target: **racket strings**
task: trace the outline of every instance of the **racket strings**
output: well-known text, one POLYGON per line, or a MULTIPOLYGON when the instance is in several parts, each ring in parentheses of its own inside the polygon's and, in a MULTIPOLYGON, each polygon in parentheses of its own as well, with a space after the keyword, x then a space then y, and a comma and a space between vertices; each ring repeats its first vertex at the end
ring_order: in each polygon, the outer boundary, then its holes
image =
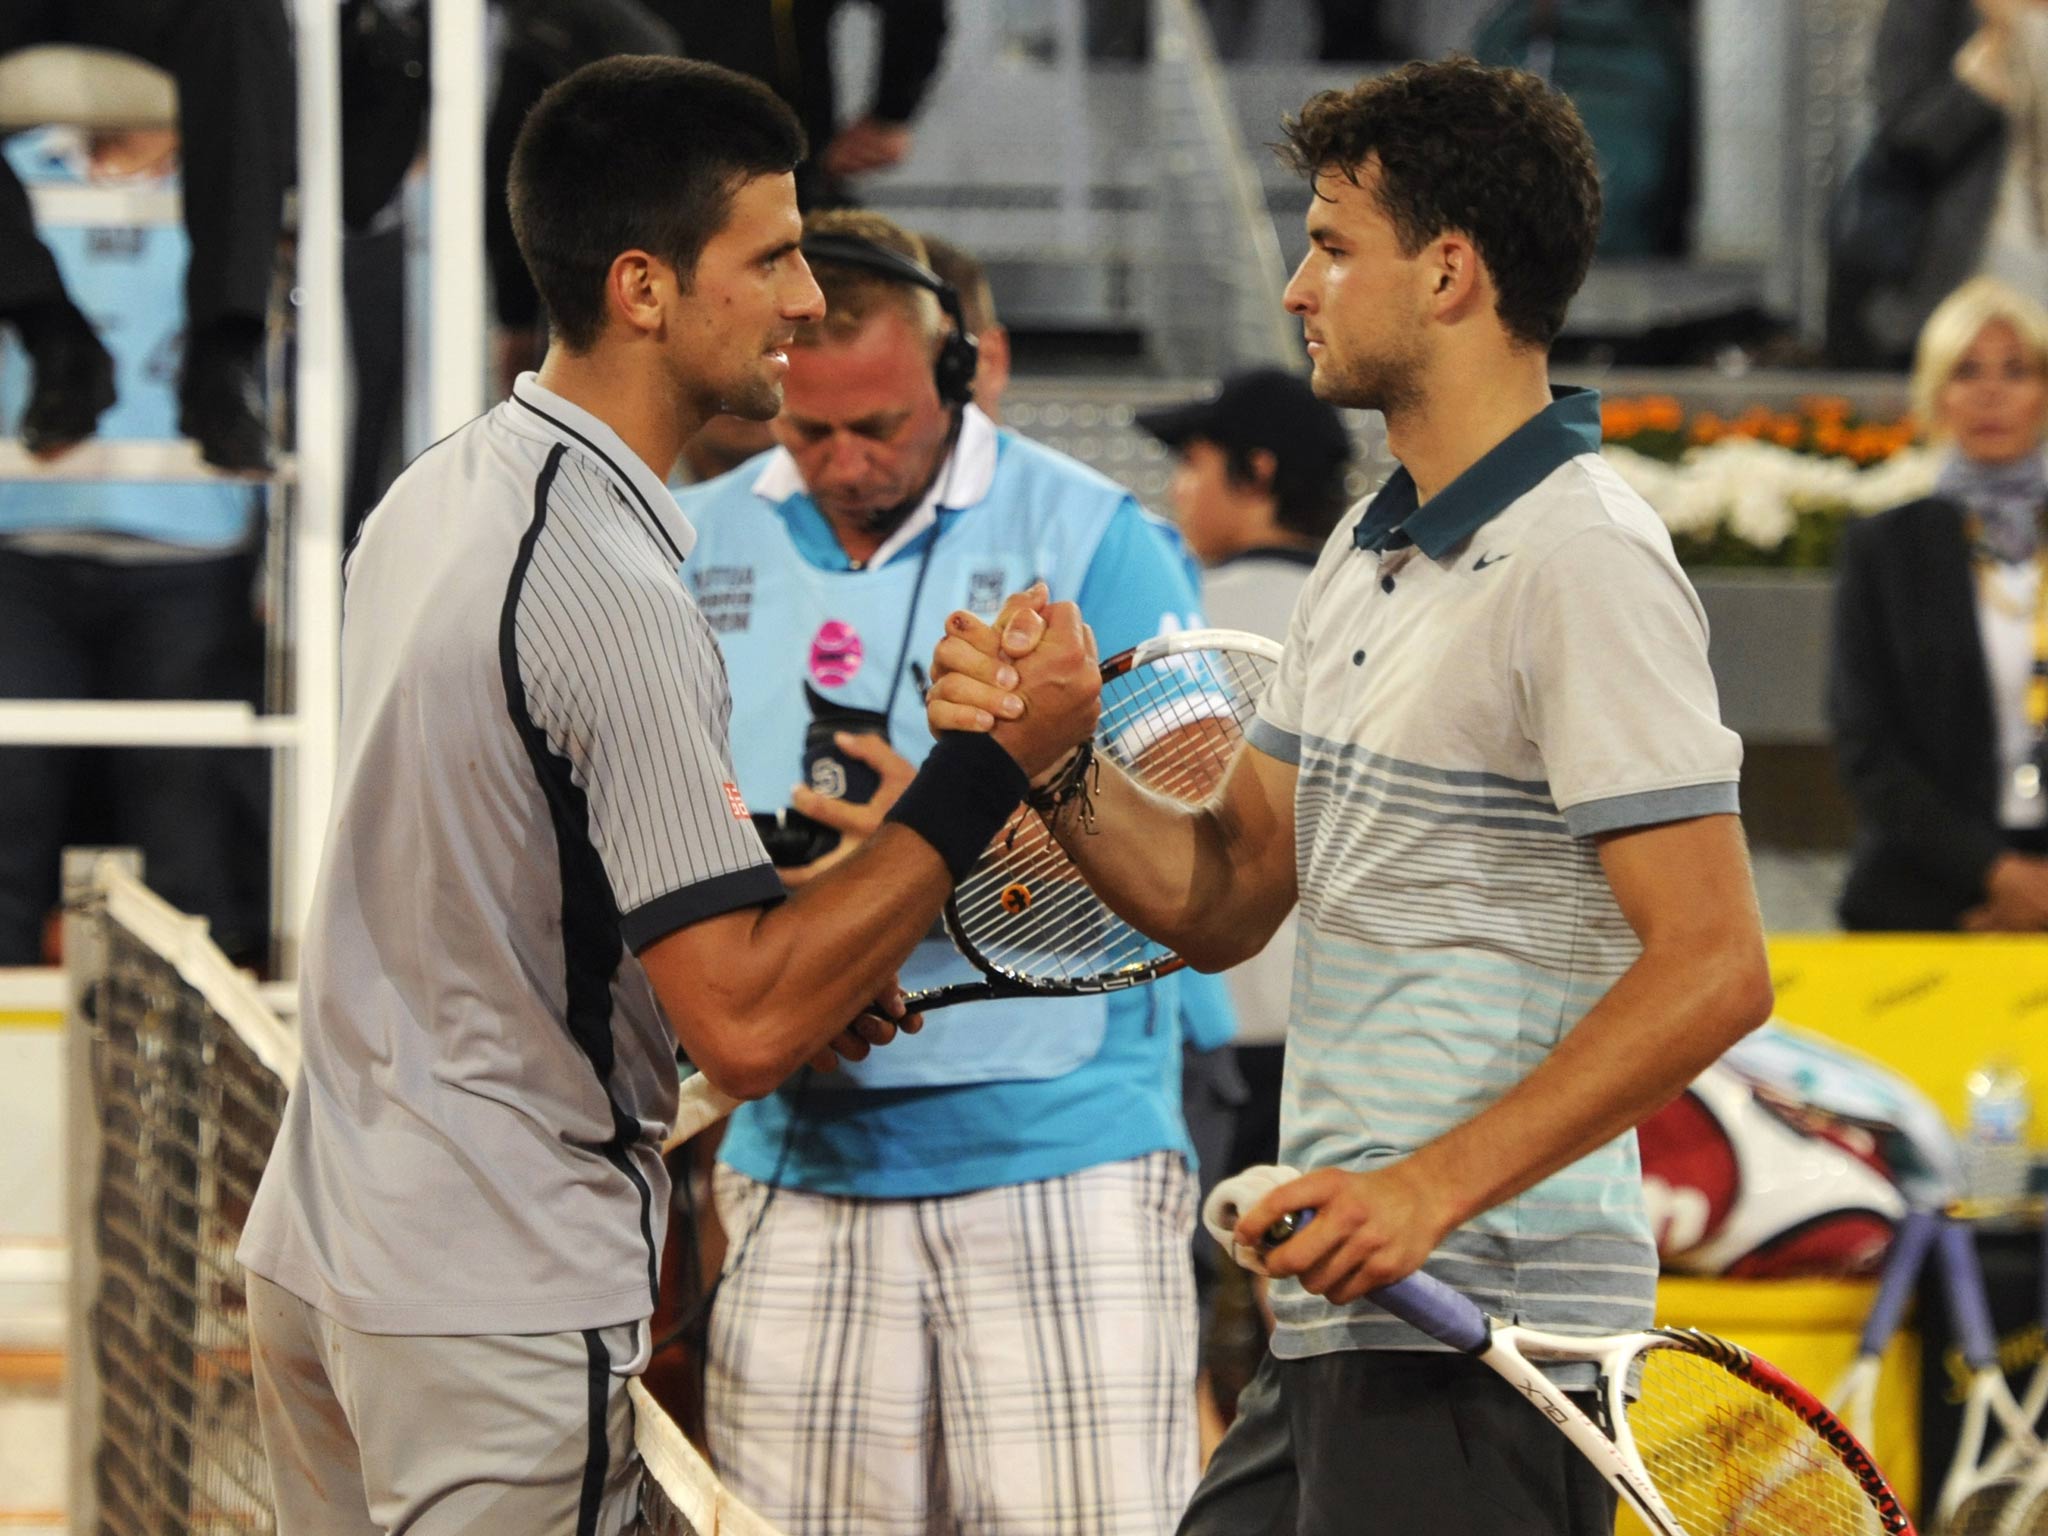
POLYGON ((1976 1489, 1959 1501, 1952 1515, 1941 1528, 1942 1536, 1992 1536, 2004 1527, 2006 1515, 2019 1488, 2018 1479, 1999 1478, 1976 1489))
POLYGON ((1640 1395, 1626 1414, 1641 1462, 1681 1528, 1695 1536, 1883 1536, 1885 1526, 1861 1483, 1827 1442, 1791 1408, 1707 1358, 1680 1349, 1652 1349, 1642 1357, 1640 1395))
MULTIPOLYGON (((1086 983, 1144 971, 1171 957, 1167 949, 1133 930, 1101 902, 1033 812, 1019 811, 956 891, 952 911, 961 935, 995 969, 1041 982, 1086 983)), ((1095 750, 1152 792, 1183 802, 1198 802, 1211 794, 1243 741, 1243 731, 1275 663, 1249 651, 1209 649, 1162 656, 1105 680, 1095 750)))

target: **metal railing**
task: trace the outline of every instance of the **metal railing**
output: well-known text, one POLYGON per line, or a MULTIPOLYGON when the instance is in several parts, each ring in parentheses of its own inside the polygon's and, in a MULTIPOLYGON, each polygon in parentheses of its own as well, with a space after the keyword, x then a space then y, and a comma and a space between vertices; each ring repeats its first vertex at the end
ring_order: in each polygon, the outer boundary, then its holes
POLYGON ((1146 306, 1153 345, 1164 371, 1183 377, 1213 377, 1234 368, 1264 363, 1297 366, 1302 362, 1298 328, 1281 307, 1288 274, 1262 188, 1215 56, 1207 22, 1189 0, 1153 0, 1154 61, 1150 74, 1155 235, 1144 269, 1151 302, 1146 306))

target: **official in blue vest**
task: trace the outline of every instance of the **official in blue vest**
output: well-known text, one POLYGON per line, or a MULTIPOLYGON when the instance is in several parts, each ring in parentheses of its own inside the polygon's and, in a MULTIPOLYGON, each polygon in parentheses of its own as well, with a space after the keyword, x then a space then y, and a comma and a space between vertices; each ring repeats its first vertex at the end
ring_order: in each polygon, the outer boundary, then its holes
MULTIPOLYGON (((718 1209, 737 1250, 712 1316, 707 1389, 708 1436, 721 1476, 777 1525, 879 1536, 920 1536, 930 1526, 1154 1536, 1172 1529, 1196 1477, 1195 1318, 1188 1252, 1194 1194, 1179 1101, 1181 1002, 1171 979, 1109 998, 988 1002, 936 1012, 908 1046, 742 1106, 730 1122, 717 1173, 718 1209)), ((975 359, 952 291, 925 268, 923 242, 874 213, 841 210, 807 220, 804 251, 827 297, 826 319, 798 333, 774 450, 679 496, 700 540, 684 572, 721 643, 733 687, 731 736, 741 789, 792 882, 857 842, 933 745, 923 702, 928 641, 956 608, 992 617, 1006 594, 1042 579, 1056 596, 1076 597, 1105 657, 1172 626, 1200 624, 1199 602, 1176 536, 1121 488, 1077 462, 995 427, 971 402, 975 359)), ((906 989, 976 977, 937 933, 903 969, 906 989)))
MULTIPOLYGON (((262 684, 262 637, 252 603, 261 494, 244 481, 154 483, 32 478, 0 482, 0 699, 258 699, 262 684)), ((260 806, 267 766, 259 753, 174 748, 124 748, 104 757, 113 836, 141 847, 150 884, 182 910, 207 917, 215 941, 237 960, 259 963, 266 945, 260 806)), ((181 224, 109 225, 60 200, 46 215, 40 235, 72 300, 109 347, 119 394, 99 425, 107 436, 132 441, 175 439, 179 408, 175 384, 185 352, 189 241, 181 224)), ((0 967, 40 964, 46 916, 57 904, 60 853, 81 806, 81 753, 66 747, 0 748, 0 967)), ((165 129, 85 134, 51 127, 11 138, 4 159, 24 186, 70 194, 111 185, 138 192, 177 193, 180 140, 165 129)), ((33 398, 31 357, 10 340, 0 350, 0 434, 22 435, 24 402, 33 398)))

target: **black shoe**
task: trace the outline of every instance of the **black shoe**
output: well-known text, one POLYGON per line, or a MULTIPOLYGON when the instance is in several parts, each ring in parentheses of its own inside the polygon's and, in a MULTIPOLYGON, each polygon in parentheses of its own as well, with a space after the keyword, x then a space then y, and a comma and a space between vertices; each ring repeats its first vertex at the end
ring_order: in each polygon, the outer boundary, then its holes
POLYGON ((59 452, 94 434, 99 416, 116 401, 113 360, 82 315, 74 324, 39 329, 31 341, 28 327, 23 327, 24 344, 32 362, 34 382, 20 425, 21 442, 30 453, 43 456, 59 452))
POLYGON ((272 468, 270 435, 260 384, 260 335, 254 342, 221 340, 202 334, 194 339, 187 354, 180 385, 179 432, 196 440, 205 461, 221 469, 238 472, 267 472, 272 468))

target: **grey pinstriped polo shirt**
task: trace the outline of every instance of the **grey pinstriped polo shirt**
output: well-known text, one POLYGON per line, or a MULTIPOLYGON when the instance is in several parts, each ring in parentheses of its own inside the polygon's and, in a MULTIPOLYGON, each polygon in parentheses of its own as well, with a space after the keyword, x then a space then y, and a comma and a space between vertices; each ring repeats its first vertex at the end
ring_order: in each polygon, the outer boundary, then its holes
POLYGON ((610 1326, 650 1315, 668 1191, 658 1151, 676 1100, 675 1043, 635 952, 686 923, 782 895, 732 783, 726 675, 712 634, 676 574, 695 537, 660 480, 604 425, 525 376, 510 399, 417 459, 374 512, 349 560, 342 640, 342 716, 335 804, 308 931, 301 994, 305 1062, 240 1248, 244 1264, 355 1330, 388 1333, 537 1333, 610 1326))

